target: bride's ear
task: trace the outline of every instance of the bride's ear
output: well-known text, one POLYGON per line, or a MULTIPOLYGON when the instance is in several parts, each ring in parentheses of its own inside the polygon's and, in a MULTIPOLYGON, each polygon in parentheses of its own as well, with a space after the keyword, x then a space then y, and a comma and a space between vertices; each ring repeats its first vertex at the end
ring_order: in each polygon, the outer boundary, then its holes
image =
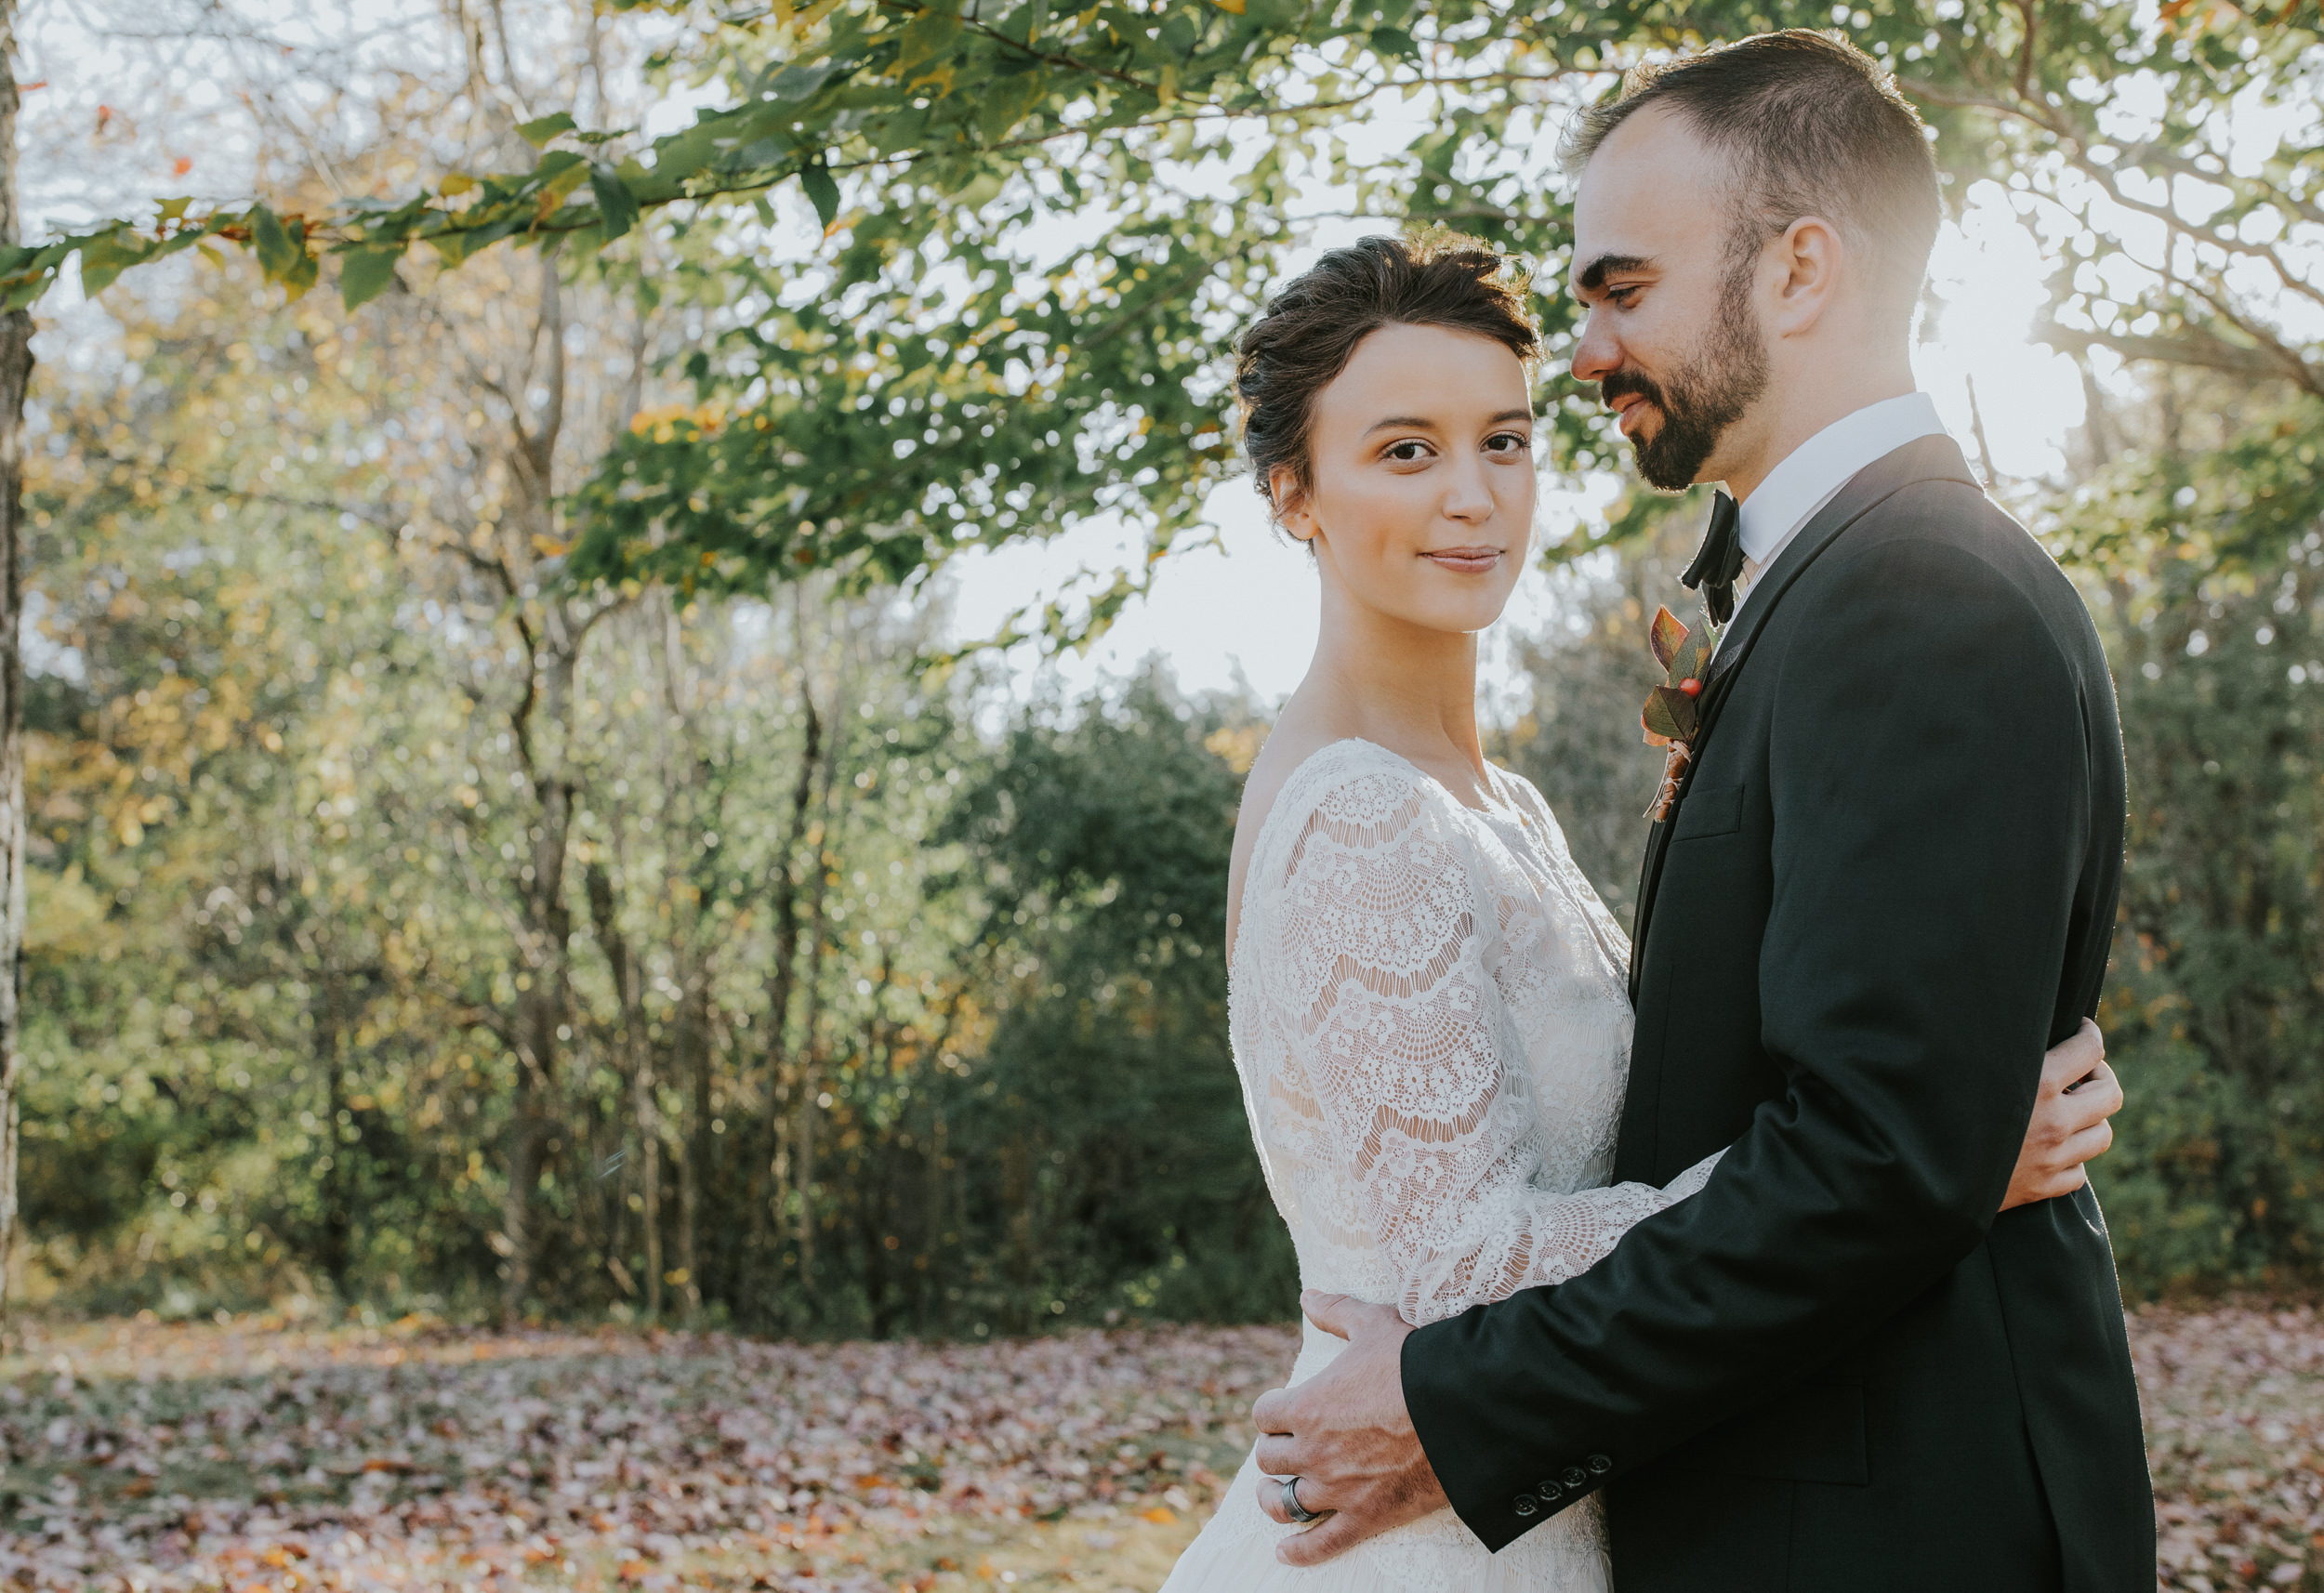
POLYGON ((1302 543, 1312 542, 1316 531, 1309 495, 1298 481, 1296 472, 1287 466, 1277 466, 1270 472, 1269 495, 1274 507, 1274 521, 1287 534, 1302 543))

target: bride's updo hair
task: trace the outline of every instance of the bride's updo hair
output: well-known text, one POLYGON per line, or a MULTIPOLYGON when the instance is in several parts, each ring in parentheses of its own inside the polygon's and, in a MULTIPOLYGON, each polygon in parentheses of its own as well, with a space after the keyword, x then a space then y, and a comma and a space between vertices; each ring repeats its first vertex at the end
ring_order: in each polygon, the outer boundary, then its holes
POLYGON ((1288 466, 1302 494, 1313 490, 1309 440, 1315 395, 1343 371, 1361 340, 1386 325, 1436 326, 1498 340, 1529 366, 1539 351, 1538 323, 1529 306, 1526 273, 1480 240, 1436 227, 1400 237, 1372 237, 1330 252, 1270 299, 1265 313, 1238 341, 1235 388, 1256 487, 1272 509, 1280 509, 1271 484, 1274 469, 1288 466))

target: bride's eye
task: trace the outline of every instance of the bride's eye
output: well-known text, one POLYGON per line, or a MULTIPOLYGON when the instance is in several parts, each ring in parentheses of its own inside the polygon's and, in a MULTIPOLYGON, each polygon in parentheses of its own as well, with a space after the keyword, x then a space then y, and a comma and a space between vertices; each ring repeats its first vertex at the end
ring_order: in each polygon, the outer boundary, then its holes
POLYGON ((1384 451, 1383 457, 1393 462, 1405 463, 1421 462, 1431 456, 1433 452, 1424 441, 1415 439, 1406 439, 1392 444, 1384 451))
POLYGON ((1485 446, 1487 452, 1505 455, 1520 454, 1529 450, 1531 440, 1529 434, 1514 432, 1500 432, 1486 439, 1485 446))

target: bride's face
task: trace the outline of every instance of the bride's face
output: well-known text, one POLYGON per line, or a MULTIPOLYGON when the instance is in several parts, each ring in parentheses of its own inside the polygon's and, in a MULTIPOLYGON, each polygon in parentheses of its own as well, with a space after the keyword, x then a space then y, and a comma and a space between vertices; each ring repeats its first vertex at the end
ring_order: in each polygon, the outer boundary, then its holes
POLYGON ((1312 491, 1286 502, 1289 472, 1277 483, 1284 525, 1315 549, 1322 579, 1340 597, 1387 616, 1433 630, 1472 634, 1498 620, 1529 554, 1537 489, 1533 446, 1535 429, 1524 366, 1509 348, 1490 338, 1439 327, 1389 325, 1365 337, 1341 373, 1316 396, 1310 431, 1312 491))

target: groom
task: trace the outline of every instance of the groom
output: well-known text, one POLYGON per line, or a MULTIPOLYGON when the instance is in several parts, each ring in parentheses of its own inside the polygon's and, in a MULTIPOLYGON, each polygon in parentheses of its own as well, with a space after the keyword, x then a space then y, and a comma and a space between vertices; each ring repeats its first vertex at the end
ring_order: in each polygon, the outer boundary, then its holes
MULTIPOLYGON (((2136 1392, 2105 1223, 2089 1189, 1997 1214, 2025 1133, 2045 1050, 2096 1006, 2119 882, 2125 794, 2115 701, 2098 638, 2074 590, 2036 542, 1986 498, 1908 371, 1908 328, 1939 217, 1937 181, 1922 125, 1870 59, 1818 34, 1763 35, 1632 79, 1580 127, 1573 286, 1589 310, 1573 373, 1597 384, 1655 487, 1725 482, 1690 581, 1725 625, 1701 697, 1692 768, 1647 843, 1631 978, 1638 1029, 1613 1177, 1658 1184, 1731 1144, 1706 1190, 1635 1228, 1590 1272, 1409 1332, 1391 1309, 1319 1297, 1309 1309, 1352 1346, 1324 1375, 1260 1402, 1260 1466, 1328 1519, 1278 1552, 1303 1565, 1446 1504, 1496 1549, 1603 1488, 1620 1593, 2152 1593, 2156 1533, 2136 1392)), ((1279 1483, 1261 1498, 1284 1521, 1279 1483)))

